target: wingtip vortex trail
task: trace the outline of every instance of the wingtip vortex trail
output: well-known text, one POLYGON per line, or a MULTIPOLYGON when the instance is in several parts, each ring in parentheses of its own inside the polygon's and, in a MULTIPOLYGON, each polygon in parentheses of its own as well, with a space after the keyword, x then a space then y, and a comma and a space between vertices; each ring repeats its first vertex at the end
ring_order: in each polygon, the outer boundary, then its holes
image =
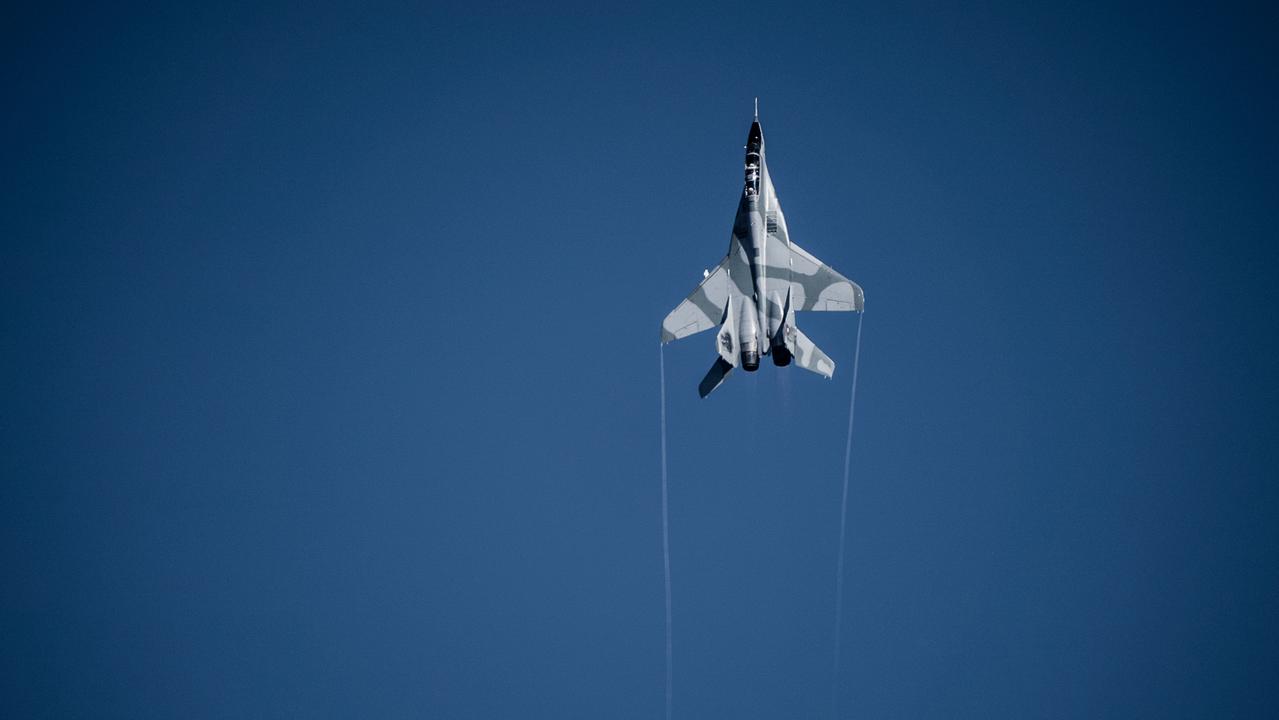
POLYGON ((841 650, 843 591, 847 505, 850 471, 850 463, 855 413, 856 394, 859 370, 860 350, 864 310, 858 314, 858 320, 853 371, 850 394, 849 418, 844 461, 840 512, 839 541, 836 577, 836 612, 834 634, 834 654, 831 696, 833 716, 838 718, 838 693, 841 664, 841 650))
POLYGON ((672 648, 672 613, 668 505, 667 436, 666 409, 666 384, 664 368, 664 344, 659 344, 659 351, 661 459, 661 514, 664 579, 665 613, 665 719, 671 720, 672 714, 673 681, 672 648))

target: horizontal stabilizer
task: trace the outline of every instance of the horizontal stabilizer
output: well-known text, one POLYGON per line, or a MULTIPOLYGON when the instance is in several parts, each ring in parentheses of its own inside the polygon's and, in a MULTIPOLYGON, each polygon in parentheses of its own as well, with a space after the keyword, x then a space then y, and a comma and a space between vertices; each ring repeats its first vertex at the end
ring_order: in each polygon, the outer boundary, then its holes
POLYGON ((732 364, 719 357, 710 369, 699 385, 699 393, 700 397, 705 398, 721 384, 734 367, 732 364))
POLYGON ((827 378, 832 378, 835 367, 835 363, 801 331, 796 327, 796 348, 794 354, 794 361, 798 366, 827 378))

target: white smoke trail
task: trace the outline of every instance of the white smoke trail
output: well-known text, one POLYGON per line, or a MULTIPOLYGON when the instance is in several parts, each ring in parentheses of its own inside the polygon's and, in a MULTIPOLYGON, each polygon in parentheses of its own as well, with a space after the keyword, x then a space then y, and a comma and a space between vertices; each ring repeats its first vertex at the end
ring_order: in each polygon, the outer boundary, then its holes
POLYGON ((834 655, 832 685, 832 704, 834 717, 838 719, 838 694, 841 658, 841 644, 843 601, 844 556, 846 525, 846 517, 855 408, 860 352, 863 311, 859 316, 850 400, 849 418, 844 461, 840 519, 839 541, 836 580, 836 605, 834 639, 835 650, 834 655))
POLYGON ((668 507, 666 395, 664 364, 664 345, 659 345, 661 442, 661 496, 662 536, 664 568, 665 610, 665 719, 671 720, 672 714, 673 671, 672 666, 672 613, 668 507))

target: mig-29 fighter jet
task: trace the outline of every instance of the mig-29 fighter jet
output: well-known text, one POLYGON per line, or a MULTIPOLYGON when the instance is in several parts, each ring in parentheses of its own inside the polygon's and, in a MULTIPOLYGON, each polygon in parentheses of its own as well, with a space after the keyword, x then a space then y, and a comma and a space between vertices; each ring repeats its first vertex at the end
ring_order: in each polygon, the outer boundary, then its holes
POLYGON ((745 180, 731 235, 728 254, 714 270, 705 271, 702 283, 662 321, 662 344, 719 326, 715 344, 720 356, 699 385, 699 393, 704 399, 738 366, 751 373, 759 367, 761 355, 771 355, 775 366, 787 366, 793 358, 799 366, 830 379, 836 364, 796 327, 796 311, 863 311, 863 289, 790 241, 782 210, 769 173, 756 100, 756 111, 745 150, 745 180))

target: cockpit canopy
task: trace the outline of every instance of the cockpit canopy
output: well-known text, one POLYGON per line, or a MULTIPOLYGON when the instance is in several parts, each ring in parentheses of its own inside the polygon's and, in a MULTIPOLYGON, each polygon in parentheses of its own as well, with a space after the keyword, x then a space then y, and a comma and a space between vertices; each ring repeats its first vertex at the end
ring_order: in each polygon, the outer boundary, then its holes
POLYGON ((752 125, 748 136, 747 149, 747 153, 754 153, 758 154, 762 149, 763 144, 762 129, 757 120, 752 125))

